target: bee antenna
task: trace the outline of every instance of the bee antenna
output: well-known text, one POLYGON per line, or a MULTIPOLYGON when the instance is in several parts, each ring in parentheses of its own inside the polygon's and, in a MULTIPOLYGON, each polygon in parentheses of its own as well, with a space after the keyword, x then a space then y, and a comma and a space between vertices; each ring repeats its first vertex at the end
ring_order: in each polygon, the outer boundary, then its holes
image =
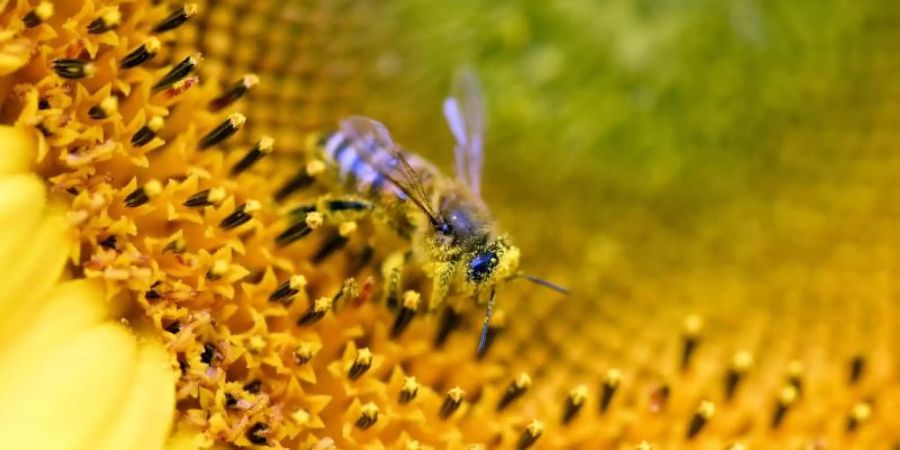
POLYGON ((564 295, 568 295, 570 293, 569 289, 551 282, 529 274, 519 273, 513 278, 523 278, 533 283, 550 289, 564 295))
POLYGON ((485 315, 478 346, 477 349, 477 354, 482 355, 485 350, 488 335, 490 320, 493 314, 495 294, 495 289, 491 289, 491 292, 485 315))

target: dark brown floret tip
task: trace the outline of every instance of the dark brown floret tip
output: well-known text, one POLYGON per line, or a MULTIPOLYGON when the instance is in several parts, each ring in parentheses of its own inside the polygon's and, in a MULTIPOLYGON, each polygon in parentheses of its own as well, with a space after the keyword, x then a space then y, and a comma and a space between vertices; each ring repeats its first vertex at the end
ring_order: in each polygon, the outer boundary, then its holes
POLYGON ((753 362, 752 355, 748 352, 743 351, 735 354, 725 377, 724 396, 726 400, 731 400, 734 396, 737 389, 740 383, 751 366, 753 362))
POLYGON ((201 150, 207 149, 223 142, 227 139, 232 136, 243 126, 246 121, 246 117, 240 113, 234 113, 226 117, 228 118, 209 132, 201 139, 198 145, 201 150))
POLYGON ((366 348, 359 348, 357 353, 348 371, 348 378, 355 381, 371 368, 373 356, 370 350, 366 348))
POLYGON ((703 326, 703 322, 701 317, 697 315, 690 315, 685 319, 683 327, 682 345, 682 351, 680 364, 681 370, 685 371, 689 369, 692 358, 699 344, 699 337, 703 326))
POLYGON ((268 445, 267 433, 268 435, 268 425, 261 422, 257 422, 248 429, 245 435, 250 442, 255 445, 268 445))
POLYGON ((395 338, 399 337, 412 321, 418 309, 420 302, 420 295, 414 291, 407 291, 404 295, 403 305, 398 310, 391 329, 391 336, 395 338))
POLYGON ((157 92, 168 88, 177 82, 185 78, 193 72, 202 59, 199 54, 195 54, 184 59, 174 67, 155 84, 152 88, 154 92, 157 92))
POLYGON ((150 37, 143 43, 125 56, 120 63, 120 68, 124 69, 128 69, 136 67, 154 58, 161 48, 161 43, 159 39, 155 37, 150 37))
POLYGON ((316 300, 305 314, 298 319, 298 325, 303 326, 311 325, 320 320, 324 317, 327 311, 331 309, 332 300, 327 297, 323 297, 316 300))
POLYGON ((226 197, 226 193, 224 189, 220 188, 211 188, 199 191, 189 197, 183 202, 183 206, 194 208, 215 205, 223 201, 226 197))
POLYGON ((269 295, 268 300, 271 302, 287 302, 301 290, 306 286, 306 279, 301 275, 295 275, 280 285, 269 295))
POLYGON ((196 3, 188 3, 183 6, 173 11, 153 28, 153 33, 160 33, 172 30, 183 24, 191 17, 195 15, 198 11, 198 7, 196 3))
POLYGON ((103 100, 98 104, 91 107, 88 112, 89 117, 95 120, 101 120, 107 118, 118 110, 118 98, 115 96, 109 96, 103 100))
POLYGON ((72 58, 68 59, 57 59, 52 62, 52 70, 58 75, 63 78, 74 80, 92 76, 96 73, 96 68, 93 63, 85 60, 72 58))
POLYGON ((398 395, 398 404, 406 404, 410 402, 416 398, 419 388, 418 384, 415 377, 407 377, 404 379, 404 383, 398 395))
POLYGON ((687 439, 692 439, 700 433, 706 425, 715 412, 715 406, 712 402, 706 401, 702 401, 690 420, 686 435, 687 439))
POLYGON ((209 106, 212 111, 218 111, 230 105, 242 97, 253 87, 259 83, 259 77, 254 74, 247 74, 238 81, 233 84, 219 96, 212 100, 209 106))
POLYGON ((599 406, 601 415, 607 411, 616 392, 621 382, 622 373, 617 369, 609 369, 607 372, 602 384, 601 395, 599 406))
POLYGON ((114 28, 121 23, 121 12, 116 8, 107 11, 103 14, 96 18, 88 24, 87 28, 88 34, 101 34, 114 28))
POLYGON ((581 385, 570 391, 566 399, 561 420, 561 424, 567 424, 573 420, 578 414, 582 408, 586 400, 588 392, 587 386, 581 385))
POLYGON ((790 408, 797 401, 797 390, 792 386, 786 386, 780 392, 776 402, 772 417, 771 424, 771 428, 778 428, 783 422, 790 408))
POLYGON ((439 415, 441 419, 446 420, 456 412, 460 407, 464 399, 465 392, 459 387, 453 387, 447 394, 439 410, 439 415))
POLYGON ((517 446, 517 450, 523 450, 529 448, 534 445, 543 433, 543 425, 539 420, 534 420, 528 424, 520 437, 517 446))
POLYGON ((150 142, 156 135, 163 125, 163 118, 159 116, 154 116, 149 119, 146 124, 139 129, 131 138, 131 143, 136 147, 140 147, 150 142))
POLYGON ((497 411, 502 411, 519 398, 523 396, 531 385, 531 379, 527 373, 521 373, 518 377, 511 382, 498 401, 496 408, 497 411))
POLYGON ((230 173, 233 177, 252 167, 255 163, 273 150, 274 140, 268 136, 264 136, 259 140, 257 144, 246 153, 244 157, 240 160, 231 168, 230 173))
POLYGON ((22 19, 24 24, 28 28, 32 28, 39 25, 51 17, 54 12, 54 5, 47 1, 40 1, 37 6, 26 14, 22 19))
POLYGON ((360 411, 360 415, 355 424, 359 429, 365 430, 369 428, 377 422, 379 413, 377 405, 370 402, 361 406, 360 411))
POLYGON ((223 219, 219 225, 221 229, 228 230, 233 229, 249 222, 252 218, 252 213, 258 211, 261 207, 258 201, 249 200, 245 203, 240 205, 230 214, 223 219))
POLYGON ((162 184, 157 180, 152 180, 142 186, 137 188, 126 196, 124 200, 126 207, 133 208, 146 204, 151 198, 162 191, 162 184))

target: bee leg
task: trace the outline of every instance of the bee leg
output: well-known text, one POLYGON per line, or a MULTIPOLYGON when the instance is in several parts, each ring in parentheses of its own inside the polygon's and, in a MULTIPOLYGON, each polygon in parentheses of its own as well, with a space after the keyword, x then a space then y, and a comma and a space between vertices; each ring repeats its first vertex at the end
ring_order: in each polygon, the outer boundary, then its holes
POLYGON ((399 307, 402 291, 402 272, 407 260, 407 253, 402 251, 396 251, 387 257, 383 263, 381 269, 383 278, 386 284, 385 294, 388 307, 393 310, 399 307))
POLYGON ((435 264, 433 276, 432 292, 429 302, 429 313, 434 313, 440 308, 446 299, 449 290, 451 279, 456 265, 452 262, 439 262, 435 264))

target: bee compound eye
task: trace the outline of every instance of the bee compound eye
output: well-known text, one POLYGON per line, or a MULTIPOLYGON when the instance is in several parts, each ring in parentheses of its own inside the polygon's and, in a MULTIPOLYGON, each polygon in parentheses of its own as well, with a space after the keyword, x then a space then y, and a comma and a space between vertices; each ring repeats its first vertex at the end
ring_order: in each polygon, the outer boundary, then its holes
POLYGON ((469 263, 468 270, 469 279, 474 282, 478 282, 482 281, 488 277, 496 266, 498 261, 497 254, 493 251, 484 251, 476 254, 469 263))

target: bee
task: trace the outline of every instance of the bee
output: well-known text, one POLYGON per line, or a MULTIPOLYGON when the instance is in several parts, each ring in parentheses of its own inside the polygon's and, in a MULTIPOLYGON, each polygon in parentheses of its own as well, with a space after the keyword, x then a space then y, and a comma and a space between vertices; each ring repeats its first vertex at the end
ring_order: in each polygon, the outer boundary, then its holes
POLYGON ((417 154, 404 150, 394 143, 386 127, 376 120, 358 115, 341 120, 339 130, 326 137, 321 145, 324 158, 335 166, 341 178, 358 193, 372 199, 373 204, 386 210, 399 212, 412 230, 409 234, 413 257, 422 262, 433 281, 428 310, 434 313, 450 295, 472 296, 481 304, 486 303, 486 310, 478 347, 479 354, 484 350, 489 322, 494 309, 496 287, 513 279, 522 278, 565 294, 565 288, 518 271, 520 252, 507 235, 500 232, 490 210, 481 197, 485 119, 485 105, 477 77, 471 71, 463 71, 458 77, 453 90, 443 103, 443 113, 455 142, 455 177, 445 176, 432 164, 417 154))

